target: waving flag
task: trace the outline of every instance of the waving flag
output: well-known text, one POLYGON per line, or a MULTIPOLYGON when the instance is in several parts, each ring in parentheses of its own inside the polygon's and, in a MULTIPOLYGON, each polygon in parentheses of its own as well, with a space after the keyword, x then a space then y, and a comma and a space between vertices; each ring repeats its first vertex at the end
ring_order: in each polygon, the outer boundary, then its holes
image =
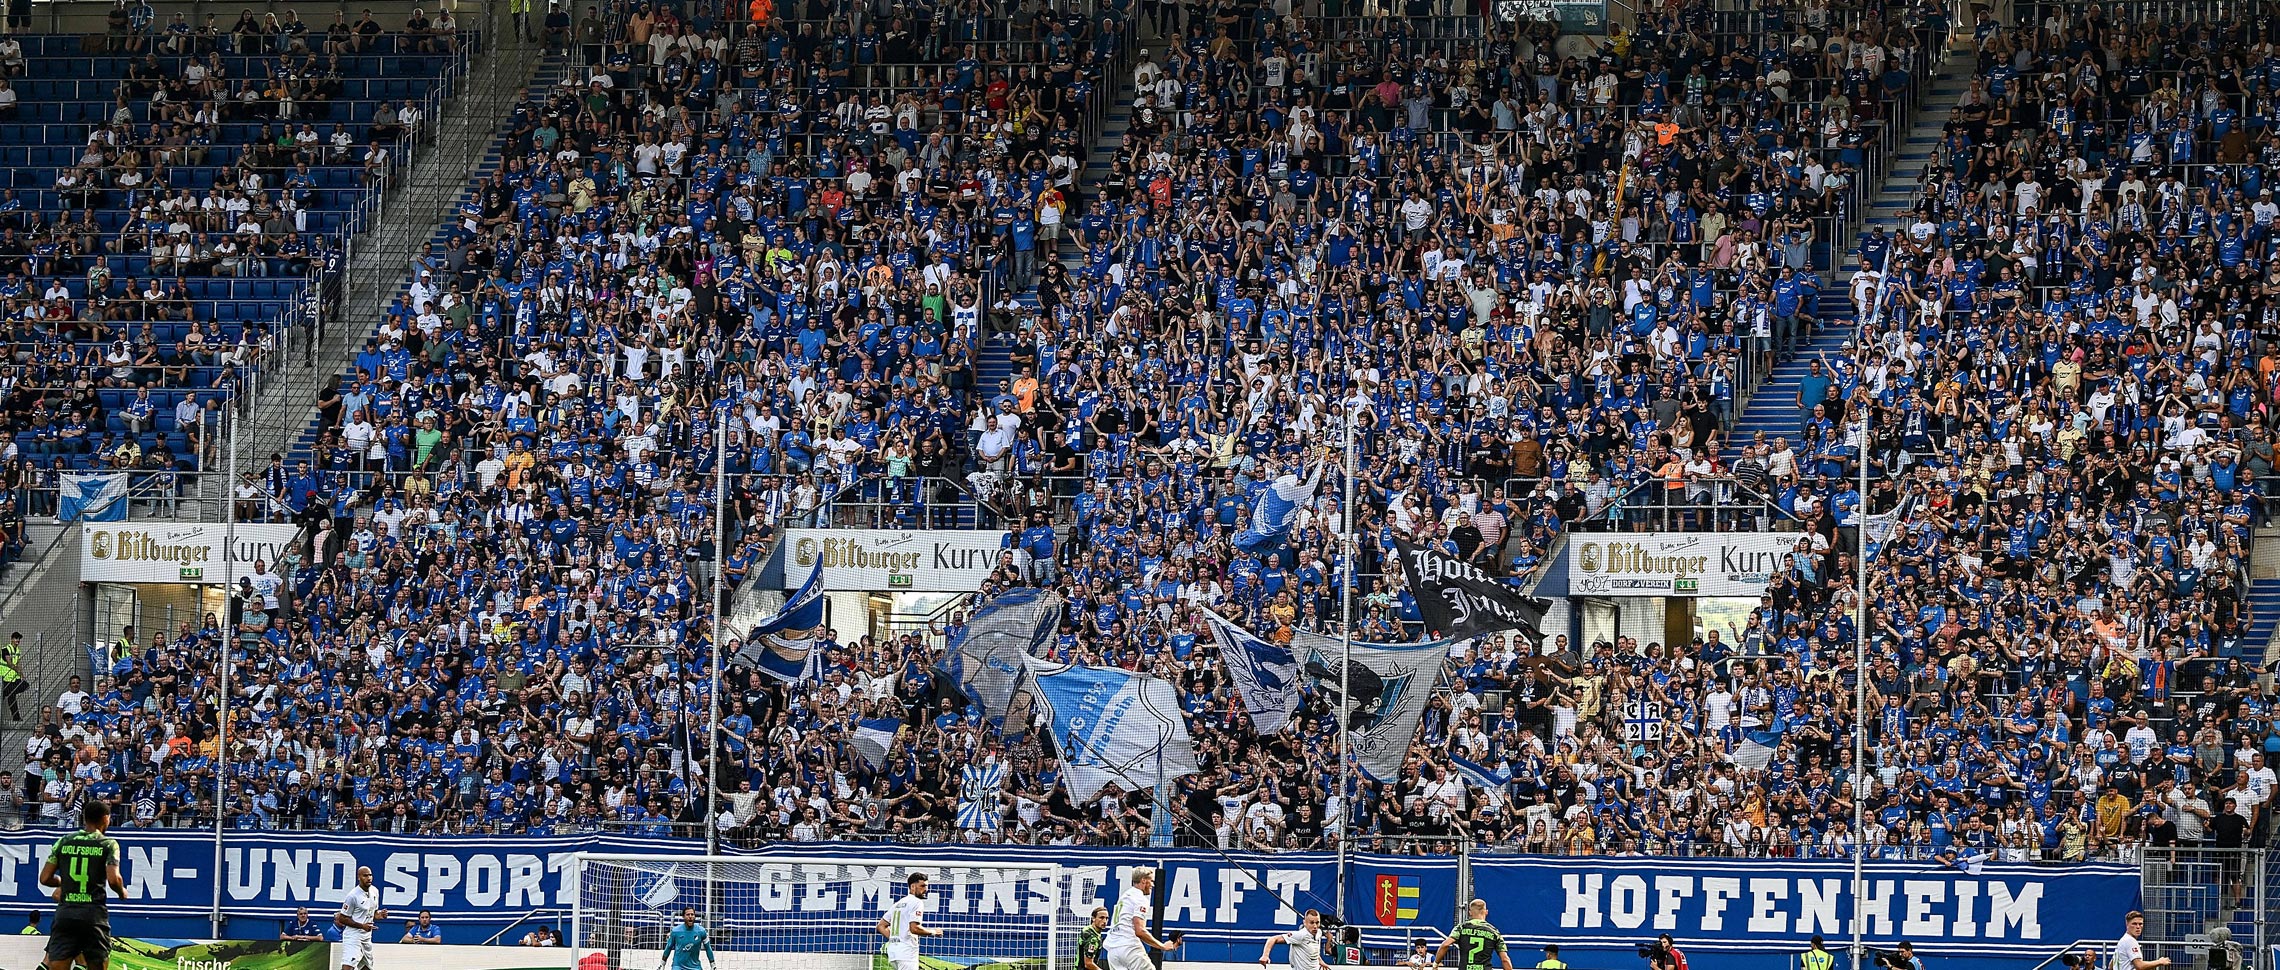
POLYGON ((1221 657, 1258 733, 1271 734, 1281 731, 1300 704, 1299 667, 1289 647, 1256 637, 1215 613, 1206 611, 1221 648, 1221 657))
POLYGON ((1295 473, 1286 473, 1260 492, 1252 510, 1249 526, 1235 534, 1231 540, 1237 548, 1257 552, 1272 548, 1286 538, 1294 526, 1299 511, 1312 503, 1320 484, 1325 464, 1317 465, 1313 474, 1302 481, 1295 473))
POLYGON ((849 743, 873 769, 883 768, 886 763, 888 754, 897 735, 903 726, 901 721, 891 718, 863 719, 857 724, 849 743))
POLYGON ((1026 661, 1039 702, 1044 706, 1053 740, 1067 767, 1062 780, 1073 803, 1084 803, 1112 781, 1127 791, 1157 788, 1199 769, 1174 686, 1165 680, 1119 668, 1059 665, 1029 657, 1026 661))
MULTIPOLYGON (((1017 588, 983 603, 968 620, 963 634, 952 644, 944 665, 946 674, 984 711, 994 727, 1007 728, 1009 714, 1028 709, 1022 694, 1030 675, 1026 660, 1039 654, 1057 634, 1064 603, 1058 595, 1031 588, 1017 588)), ((1027 717, 1014 716, 1010 723, 1017 729, 1027 724, 1027 717)))
POLYGON ((1400 538, 1394 544, 1412 595, 1426 624, 1435 634, 1453 639, 1465 639, 1505 630, 1519 629, 1532 640, 1542 639, 1540 627, 1549 602, 1525 595, 1470 563, 1400 538))
POLYGON ((1474 785, 1484 788, 1501 788, 1509 784, 1513 776, 1508 763, 1500 762, 1494 769, 1453 754, 1450 757, 1452 767, 1463 777, 1474 785))
POLYGON ((1340 709, 1340 690, 1345 691, 1347 745, 1362 770, 1373 779, 1388 780, 1397 776, 1432 693, 1437 689, 1448 657, 1447 643, 1440 641, 1407 644, 1343 643, 1337 638, 1302 632, 1292 642, 1292 652, 1317 690, 1328 697, 1333 709, 1340 709))
POLYGON ((821 588, 822 556, 818 558, 808 578, 775 615, 752 628, 743 647, 731 661, 739 667, 758 670, 780 681, 797 682, 812 677, 818 657, 813 650, 820 643, 825 621, 826 602, 821 588))
POLYGON ((113 522, 126 520, 128 512, 128 476, 123 473, 67 473, 59 476, 57 522, 64 523, 80 521, 113 522))
POLYGON ((1752 771, 1766 770, 1776 752, 1781 740, 1781 733, 1770 731, 1752 730, 1744 732, 1742 739, 1729 754, 1729 759, 1739 768, 1752 771))

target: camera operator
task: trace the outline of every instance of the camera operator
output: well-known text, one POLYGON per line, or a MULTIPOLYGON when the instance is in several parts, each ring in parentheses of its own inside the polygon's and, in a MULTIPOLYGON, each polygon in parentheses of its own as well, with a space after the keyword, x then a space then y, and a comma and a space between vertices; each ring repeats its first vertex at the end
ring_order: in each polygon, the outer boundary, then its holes
POLYGON ((1647 960, 1649 970, 1687 970, 1687 960, 1685 955, 1675 944, 1673 937, 1667 933, 1661 935, 1655 943, 1638 945, 1638 953, 1640 957, 1647 960))
POLYGON ((1911 941, 1900 941, 1892 951, 1873 952, 1874 964, 1882 970, 1926 970, 1925 963, 1915 955, 1911 941))

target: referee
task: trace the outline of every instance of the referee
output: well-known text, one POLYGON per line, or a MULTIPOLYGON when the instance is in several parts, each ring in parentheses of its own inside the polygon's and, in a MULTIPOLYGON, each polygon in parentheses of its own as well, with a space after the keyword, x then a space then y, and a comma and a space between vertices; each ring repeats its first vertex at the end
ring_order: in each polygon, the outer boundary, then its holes
POLYGON ((111 950, 107 906, 109 895, 126 896, 120 865, 121 854, 117 841, 105 833, 111 820, 109 803, 91 797, 82 808, 82 829, 57 841, 40 872, 40 885, 53 889, 56 910, 45 954, 48 970, 70 970, 75 960, 89 970, 105 970, 111 950))
POLYGON ((1817 934, 1811 937, 1809 949, 1800 956, 1800 970, 1832 970, 1835 960, 1834 954, 1826 949, 1823 937, 1817 934))

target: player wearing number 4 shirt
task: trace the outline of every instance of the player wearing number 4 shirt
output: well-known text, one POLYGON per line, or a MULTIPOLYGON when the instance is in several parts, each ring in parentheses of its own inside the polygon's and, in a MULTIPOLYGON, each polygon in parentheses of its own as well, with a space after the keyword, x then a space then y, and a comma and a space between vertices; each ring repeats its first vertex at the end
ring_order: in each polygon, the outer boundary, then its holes
POLYGON ((71 970, 75 960, 89 970, 105 970, 111 948, 108 919, 108 897, 126 895, 120 867, 120 849, 116 840, 105 834, 110 821, 110 805, 99 799, 88 799, 82 811, 82 829, 57 841, 40 872, 40 884, 53 890, 56 912, 45 954, 47 970, 71 970))
POLYGON ((885 953, 894 970, 920 970, 919 939, 926 937, 940 937, 944 932, 923 925, 923 915, 930 907, 928 900, 928 876, 914 871, 907 878, 907 894, 890 905, 876 925, 877 932, 887 938, 885 953))
POLYGON ((1477 898, 1469 902, 1466 909, 1467 919, 1456 927, 1434 952, 1433 965, 1440 966, 1451 947, 1457 948, 1463 970, 1487 970, 1492 956, 1500 961, 1504 970, 1515 970, 1499 931, 1486 920, 1487 908, 1485 901, 1477 898))

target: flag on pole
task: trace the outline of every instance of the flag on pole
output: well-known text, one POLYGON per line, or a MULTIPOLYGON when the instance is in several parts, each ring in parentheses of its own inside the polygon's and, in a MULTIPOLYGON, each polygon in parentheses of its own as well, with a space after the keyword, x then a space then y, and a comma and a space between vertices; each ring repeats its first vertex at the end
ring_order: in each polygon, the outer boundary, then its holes
POLYGON ((813 678, 819 657, 814 651, 822 639, 826 603, 821 586, 822 557, 817 557, 814 567, 805 581, 776 614, 753 628, 732 663, 745 669, 756 669, 780 681, 795 682, 813 678))
POLYGON ((1447 658, 1447 641, 1401 644, 1355 642, 1304 631, 1297 632, 1287 648, 1256 636, 1206 610, 1221 644, 1223 660, 1260 733, 1278 732, 1299 709, 1304 688, 1326 697, 1333 711, 1339 708, 1342 689, 1352 693, 1347 718, 1348 745, 1366 774, 1380 780, 1396 777, 1432 694, 1438 688, 1447 658))
POLYGON ((1160 787, 1179 777, 1199 770, 1175 687, 1165 680, 1119 668, 1060 665, 1029 657, 1026 662, 1055 744, 1066 766, 1062 780, 1073 803, 1084 803, 1113 781, 1129 792, 1160 787))
POLYGON ((1729 755, 1730 760, 1739 768, 1752 771, 1762 771, 1767 768, 1779 745, 1781 738, 1779 732, 1763 731, 1746 731, 1742 740, 1729 755))
POLYGON ((1252 510, 1249 527, 1237 532, 1231 539, 1232 545, 1250 552, 1258 552, 1273 548, 1285 539, 1295 525, 1298 512, 1313 502, 1327 463, 1318 464, 1312 475, 1302 481, 1296 473, 1286 473, 1260 492, 1252 510))
POLYGON ((1520 630, 1532 640, 1542 640, 1541 626, 1549 602, 1526 595, 1471 563, 1398 537, 1394 544, 1411 592, 1426 625, 1435 635, 1452 639, 1465 639, 1506 630, 1520 630))
MULTIPOLYGON (((968 620, 963 633, 951 646, 944 664, 946 674, 978 705, 996 728, 1007 729, 1010 714, 1027 709, 1021 694, 1031 675, 1026 660, 1041 653, 1058 632, 1064 604, 1057 594, 1026 587, 1011 590, 980 605, 968 620)), ((1027 717, 1012 717, 1011 724, 1017 730, 1027 725, 1027 717)))
POLYGON ((1281 731, 1300 704, 1299 667, 1289 647, 1254 636, 1218 614, 1207 610, 1205 614, 1214 629, 1221 651, 1221 658, 1259 734, 1272 734, 1281 731))
POLYGON ((1431 696, 1438 687, 1449 655, 1445 641, 1402 644, 1343 642, 1337 638, 1301 632, 1290 646, 1305 676, 1329 699, 1332 710, 1346 710, 1347 747, 1364 773, 1380 782, 1397 777, 1431 696))

